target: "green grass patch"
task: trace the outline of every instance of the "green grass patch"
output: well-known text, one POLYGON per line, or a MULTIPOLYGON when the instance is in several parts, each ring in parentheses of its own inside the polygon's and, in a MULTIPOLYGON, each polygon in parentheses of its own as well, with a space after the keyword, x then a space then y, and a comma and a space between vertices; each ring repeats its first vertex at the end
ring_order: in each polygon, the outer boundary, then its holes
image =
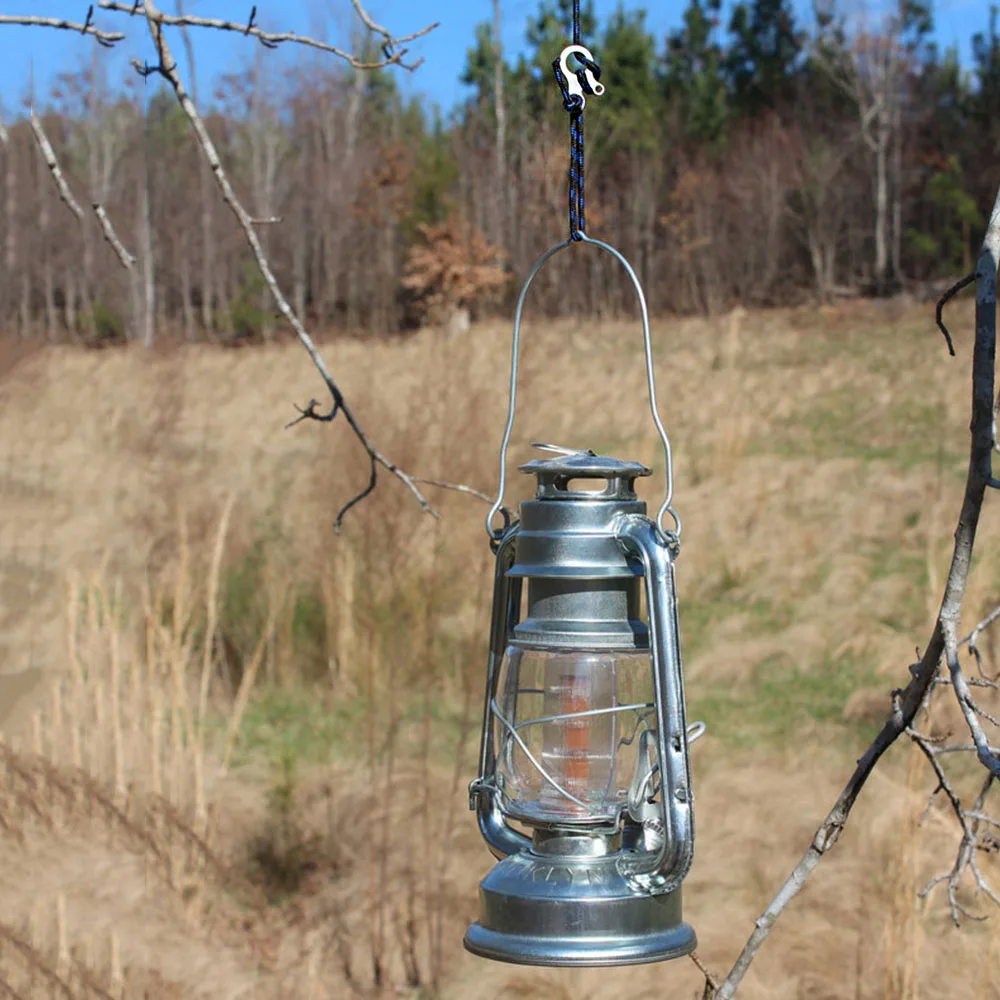
POLYGON ((758 594, 744 592, 738 586, 729 586, 724 582, 698 599, 680 599, 678 609, 682 647, 686 656, 693 657, 704 649, 712 631, 728 618, 738 615, 745 616, 744 629, 749 636, 771 635, 786 629, 794 621, 795 605, 789 602, 772 600, 758 594))
MULTIPOLYGON (((333 760, 358 760, 366 758, 373 750, 376 758, 385 753, 390 739, 394 739, 397 753, 425 755, 436 761, 453 760, 463 734, 463 713, 460 705, 452 705, 441 699, 412 698, 402 707, 396 705, 396 724, 392 726, 389 704, 382 699, 372 710, 364 697, 324 699, 307 690, 261 690, 251 701, 242 721, 234 755, 234 764, 239 765, 258 760, 292 759, 298 762, 327 763, 333 760)), ((480 724, 477 699, 473 711, 476 716, 467 723, 466 742, 468 747, 477 742, 480 724)))
POLYGON ((297 760, 320 762, 349 755, 360 742, 363 748, 365 737, 365 702, 359 698, 327 704, 313 693, 302 691, 263 690, 251 699, 241 724, 234 756, 235 764, 246 763, 255 758, 273 759, 289 756, 297 760))
POLYGON ((772 425, 766 439, 754 442, 754 451, 792 457, 808 457, 819 461, 840 458, 854 458, 866 461, 887 461, 904 471, 925 463, 937 463, 943 470, 965 463, 960 439, 948 429, 944 404, 895 393, 882 406, 865 397, 865 389, 849 386, 829 391, 807 401, 809 406, 772 425))
POLYGON ((856 656, 829 657, 814 665, 796 665, 785 653, 766 658, 755 666, 752 680, 746 683, 717 688, 692 696, 688 711, 689 719, 704 719, 712 736, 736 747, 746 747, 759 744, 782 745, 804 727, 818 723, 849 736, 868 734, 872 728, 869 724, 843 720, 843 713, 847 700, 856 689, 874 682, 875 676, 870 666, 856 656))

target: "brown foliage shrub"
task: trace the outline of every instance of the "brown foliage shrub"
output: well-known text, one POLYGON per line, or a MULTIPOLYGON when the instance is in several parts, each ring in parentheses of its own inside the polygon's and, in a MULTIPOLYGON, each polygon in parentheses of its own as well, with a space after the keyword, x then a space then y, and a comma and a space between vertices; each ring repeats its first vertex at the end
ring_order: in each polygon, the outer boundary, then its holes
POLYGON ((508 283, 508 274, 500 267, 504 255, 499 248, 489 243, 483 233, 453 214, 445 222, 418 226, 425 242, 411 249, 402 284, 417 297, 421 317, 433 323, 444 321, 458 308, 468 308, 477 300, 490 298, 508 283))

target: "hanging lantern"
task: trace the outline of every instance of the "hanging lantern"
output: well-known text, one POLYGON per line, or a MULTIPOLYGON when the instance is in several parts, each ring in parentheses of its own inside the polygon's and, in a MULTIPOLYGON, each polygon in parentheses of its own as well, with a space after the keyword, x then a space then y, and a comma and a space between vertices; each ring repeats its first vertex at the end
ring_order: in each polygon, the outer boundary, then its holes
POLYGON ((688 745, 705 727, 687 729, 674 578, 680 523, 671 507, 672 477, 670 445, 657 411, 648 315, 642 289, 629 264, 615 248, 579 233, 576 240, 601 248, 623 264, 636 290, 643 323, 650 409, 664 450, 668 492, 655 520, 635 493, 635 479, 652 474, 643 464, 543 445, 553 456, 528 462, 519 468, 538 480, 534 498, 521 503, 517 521, 503 509, 506 455, 514 419, 521 315, 529 286, 545 262, 572 241, 557 244, 540 259, 525 281, 515 315, 509 414, 501 450, 499 495, 487 522, 496 554, 493 610, 479 774, 470 787, 470 802, 490 850, 500 861, 480 883, 480 919, 466 932, 465 948, 483 957, 534 965, 591 966, 641 963, 678 957, 695 949, 695 933, 682 916, 681 884, 693 857, 693 817, 688 745), (493 527, 498 512, 504 515, 504 528, 493 527), (661 526, 666 515, 674 518, 671 530, 661 526))

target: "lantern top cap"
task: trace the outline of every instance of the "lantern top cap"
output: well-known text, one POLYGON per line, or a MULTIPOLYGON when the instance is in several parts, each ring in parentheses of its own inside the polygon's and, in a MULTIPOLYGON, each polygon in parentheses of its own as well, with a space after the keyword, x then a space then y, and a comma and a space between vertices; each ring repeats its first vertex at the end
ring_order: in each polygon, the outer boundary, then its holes
POLYGON ((535 459, 519 466, 520 471, 542 477, 596 478, 630 480, 641 477, 652 475, 652 470, 639 462, 623 460, 608 456, 598 455, 590 449, 575 451, 550 446, 535 445, 546 450, 559 452, 553 457, 535 459))

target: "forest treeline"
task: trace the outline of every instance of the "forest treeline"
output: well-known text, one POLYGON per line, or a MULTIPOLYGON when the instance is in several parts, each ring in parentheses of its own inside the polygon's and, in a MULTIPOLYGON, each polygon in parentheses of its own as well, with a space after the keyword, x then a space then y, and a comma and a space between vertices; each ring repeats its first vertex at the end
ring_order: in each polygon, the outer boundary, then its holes
MULTIPOLYGON (((969 272, 1000 171, 1000 47, 996 8, 983 11, 970 67, 934 43, 933 9, 916 0, 902 0, 887 14, 848 17, 830 0, 822 0, 806 29, 787 0, 745 0, 722 14, 718 0, 689 0, 681 26, 663 39, 647 29, 644 12, 621 7, 603 24, 584 3, 583 35, 601 66, 606 93, 587 102, 587 232, 614 242, 634 262, 655 311, 700 311, 926 288, 969 272)), ((567 231, 567 120, 550 65, 569 37, 572 0, 544 0, 526 24, 526 52, 513 62, 495 45, 499 0, 471 41, 463 77, 468 97, 448 114, 400 91, 397 69, 358 72, 325 58, 249 47, 243 71, 219 79, 212 93, 194 94, 245 206, 260 222, 259 233, 292 304, 316 328, 389 335, 420 323, 509 306, 520 276, 540 252, 567 231)), ((269 338, 280 330, 241 233, 220 198, 174 96, 137 78, 112 86, 97 46, 91 59, 63 74, 34 102, 76 197, 103 205, 137 264, 131 273, 121 269, 89 212, 81 224, 62 206, 23 109, 0 132, 0 325, 28 337, 103 341, 126 337, 269 338)), ((537 283, 536 305, 547 312, 607 315, 630 308, 629 291, 599 254, 562 255, 537 283)), ((197 35, 184 39, 189 59, 197 58, 197 35)))

